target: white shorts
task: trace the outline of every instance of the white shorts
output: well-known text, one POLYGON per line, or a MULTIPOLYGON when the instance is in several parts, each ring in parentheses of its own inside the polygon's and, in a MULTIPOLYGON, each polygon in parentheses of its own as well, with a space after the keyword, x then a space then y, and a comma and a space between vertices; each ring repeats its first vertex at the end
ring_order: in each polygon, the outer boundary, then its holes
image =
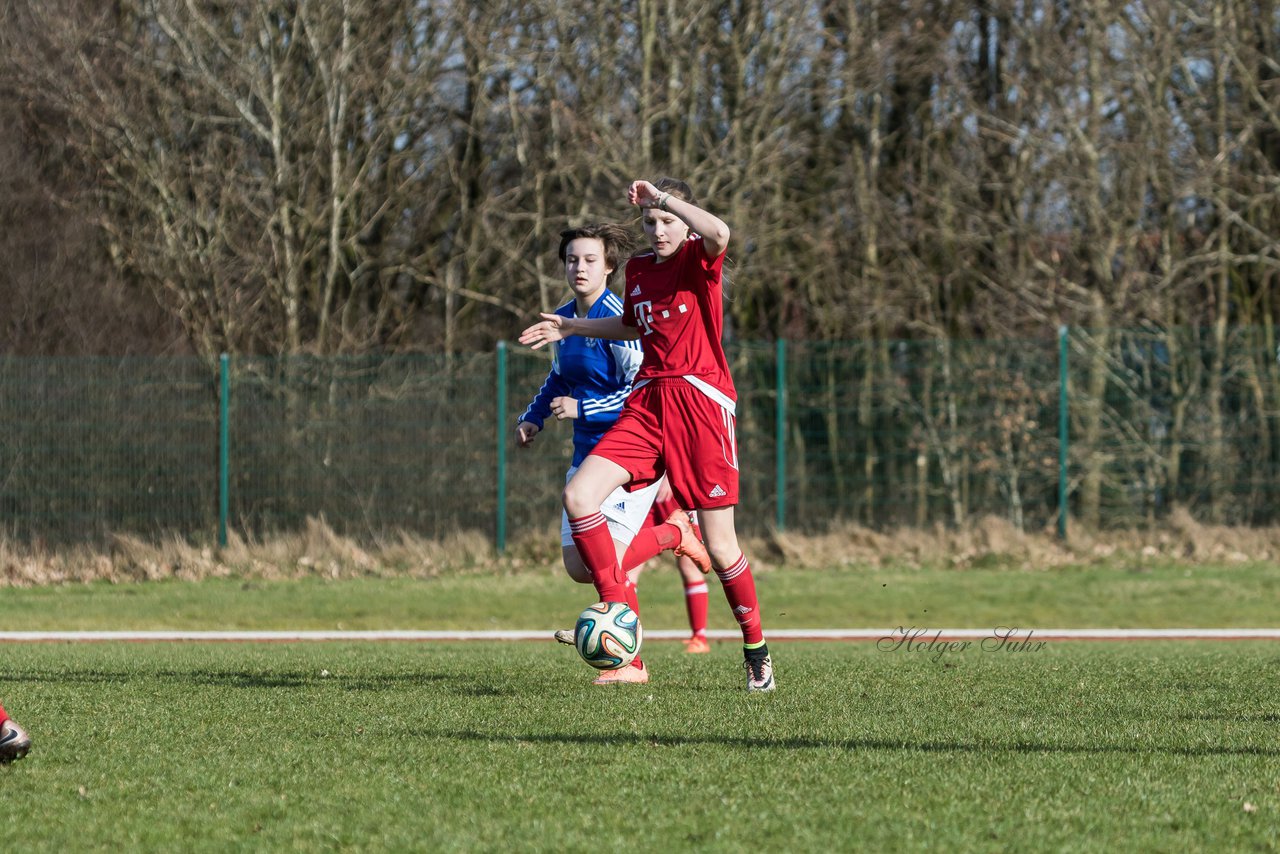
MULTIPOLYGON (((606 519, 613 540, 629 546, 636 534, 644 527, 663 479, 659 480, 635 492, 627 492, 624 487, 616 488, 599 508, 606 519)), ((562 547, 574 546, 570 531, 567 513, 562 511, 562 522, 561 531, 562 547)), ((574 465, 566 473, 566 485, 578 469, 574 465)))

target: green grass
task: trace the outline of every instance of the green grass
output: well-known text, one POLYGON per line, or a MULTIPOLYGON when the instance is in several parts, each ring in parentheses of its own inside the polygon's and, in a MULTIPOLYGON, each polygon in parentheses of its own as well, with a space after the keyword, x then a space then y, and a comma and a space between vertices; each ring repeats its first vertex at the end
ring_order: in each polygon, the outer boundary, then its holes
MULTIPOLYGON (((766 628, 876 627, 917 626, 989 628, 999 625, 1052 628, 1089 627, 1280 627, 1280 573, 1271 564, 1251 563, 1235 565, 1153 565, 1139 569, 1096 566, 1042 570, 776 570, 760 573, 757 578, 766 628)), ((474 576, 422 580, 396 579, 273 581, 208 580, 199 582, 174 581, 116 585, 100 584, 2 590, 0 594, 0 626, 7 630, 100 629, 543 629, 562 626, 595 597, 589 587, 572 583, 557 569, 506 577, 474 576)), ((681 629, 685 621, 680 583, 674 569, 663 567, 646 573, 639 583, 645 621, 649 628, 681 629)), ((734 626, 712 579, 711 627, 726 629, 734 626)))
POLYGON ((293 851, 654 850, 1275 851, 1280 837, 1280 703, 1274 690, 1280 654, 1274 643, 1053 643, 1036 653, 959 652, 941 659, 876 649, 875 644, 776 643, 779 693, 747 697, 733 644, 719 644, 710 656, 683 657, 674 643, 652 644, 647 653, 656 680, 648 686, 597 690, 571 651, 548 644, 119 644, 6 646, 0 694, 37 739, 30 757, 0 771, 5 803, 0 832, 5 851, 293 851))
MULTIPOLYGON (((686 657, 672 641, 647 645, 652 684, 597 690, 571 650, 547 643, 13 644, 0 646, 0 698, 36 739, 31 756, 0 771, 0 851, 549 851, 621 849, 723 851, 1278 850, 1280 837, 1280 647, 1267 642, 1051 643, 1033 653, 971 648, 942 655, 880 648, 874 643, 774 642, 780 690, 772 696, 746 696, 735 643, 718 643, 710 656, 686 657)), ((1265 564, 1232 566, 1079 567, 1059 570, 775 570, 758 576, 767 628, 935 626, 944 627, 1277 626, 1277 572, 1265 564)), ((0 629, 547 628, 564 625, 592 597, 589 590, 548 571, 505 577, 281 582, 221 580, 0 590, 0 629)), ((640 582, 648 628, 684 627, 679 581, 666 567, 640 582)), ((731 626, 721 595, 712 591, 712 627, 731 626)))

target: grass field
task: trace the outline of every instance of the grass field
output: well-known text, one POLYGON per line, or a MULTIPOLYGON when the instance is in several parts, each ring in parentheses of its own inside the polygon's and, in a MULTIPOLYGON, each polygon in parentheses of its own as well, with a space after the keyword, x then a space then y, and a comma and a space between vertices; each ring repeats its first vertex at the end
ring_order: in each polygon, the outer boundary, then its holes
MULTIPOLYGON (((777 569, 757 575, 766 629, 885 627, 904 625, 986 628, 1001 625, 1048 627, 1280 627, 1280 573, 1269 563, 1193 566, 1169 563, 1136 567, 1082 566, 1040 571, 999 569, 943 570, 851 570, 777 569)), ((276 581, 221 579, 0 589, 0 628, 15 631, 94 629, 547 629, 559 627, 595 598, 590 587, 569 582, 560 571, 547 570, 499 578, 473 575, 423 579, 369 579, 276 581)), ((645 623, 648 628, 678 629, 686 625, 680 581, 673 568, 664 567, 641 576, 640 589, 645 623)), ((713 628, 735 627, 713 579, 710 614, 713 628)))
POLYGON ((1274 850, 1280 829, 1280 706, 1259 679, 1273 680, 1280 657, 1273 645, 1248 643, 1055 644, 1034 654, 968 652, 941 659, 878 651, 872 644, 779 644, 776 653, 782 690, 773 696, 745 696, 735 654, 727 645, 702 658, 683 657, 674 644, 655 645, 648 656, 658 681, 642 688, 593 689, 568 648, 480 643, 356 645, 32 645, 6 649, 4 694, 17 695, 39 741, 30 757, 0 772, 8 808, 0 821, 6 851, 173 850, 668 850, 1274 850))
MULTIPOLYGON (((735 644, 718 643, 710 656, 686 657, 676 643, 650 643, 645 652, 655 677, 650 686, 595 689, 571 650, 548 643, 16 644, 1 646, 0 697, 36 738, 31 756, 0 771, 7 808, 0 817, 0 843, 5 851, 554 851, 635 848, 644 850, 1275 851, 1280 843, 1280 700, 1273 688, 1280 668, 1280 647, 1268 642, 1050 643, 1035 652, 972 648, 938 655, 879 648, 873 643, 775 642, 779 692, 747 697, 735 644)), ((773 626, 794 614, 793 627, 921 625, 951 626, 1277 625, 1273 573, 1259 566, 1115 572, 775 572, 761 575, 761 592, 773 626)), ((551 575, 416 582, 204 582, 4 590, 0 595, 0 627, 7 628, 430 628, 551 627, 581 603, 581 590, 551 575)), ((656 575, 642 583, 651 625, 678 628, 682 620, 674 577, 656 575)))

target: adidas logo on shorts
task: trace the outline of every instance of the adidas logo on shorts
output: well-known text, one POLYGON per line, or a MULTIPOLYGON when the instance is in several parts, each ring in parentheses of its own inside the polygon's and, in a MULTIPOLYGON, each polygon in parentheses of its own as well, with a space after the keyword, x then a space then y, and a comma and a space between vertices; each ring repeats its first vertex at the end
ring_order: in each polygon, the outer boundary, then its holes
POLYGON ((723 497, 727 495, 726 491, 717 483, 709 493, 709 498, 714 498, 723 497))

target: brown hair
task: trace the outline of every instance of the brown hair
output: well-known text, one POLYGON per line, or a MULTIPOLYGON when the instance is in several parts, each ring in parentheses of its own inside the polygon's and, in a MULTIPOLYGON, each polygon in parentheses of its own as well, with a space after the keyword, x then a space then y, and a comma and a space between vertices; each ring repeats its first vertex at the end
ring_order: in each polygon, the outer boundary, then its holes
POLYGON ((662 177, 652 183, 660 193, 668 193, 672 196, 683 201, 696 205, 697 203, 691 188, 684 180, 668 177, 662 177))
POLYGON ((561 262, 565 262, 568 243, 579 238, 590 238, 599 239, 603 244, 606 264, 612 271, 608 278, 608 282, 612 281, 614 275, 621 269, 624 259, 631 254, 635 241, 629 230, 620 225, 609 223, 595 223, 561 231, 558 255, 561 262))

